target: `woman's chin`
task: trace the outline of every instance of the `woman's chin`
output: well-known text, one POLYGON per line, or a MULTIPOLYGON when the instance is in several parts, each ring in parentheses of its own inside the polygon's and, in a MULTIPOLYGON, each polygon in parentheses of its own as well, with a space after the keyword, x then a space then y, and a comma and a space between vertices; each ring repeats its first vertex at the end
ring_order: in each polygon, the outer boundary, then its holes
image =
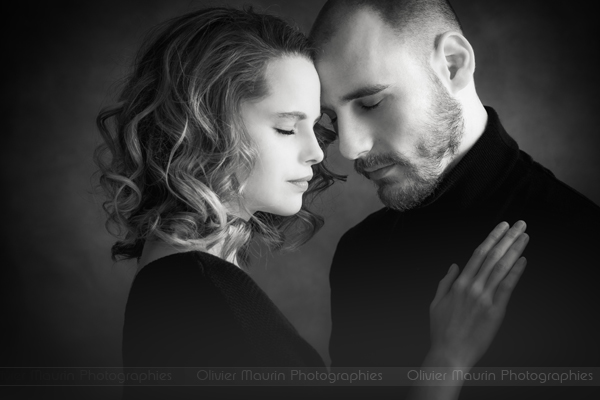
POLYGON ((289 205, 277 207, 272 209, 273 210, 268 211, 269 213, 284 217, 296 215, 299 212, 301 208, 301 204, 297 206, 295 206, 289 205))

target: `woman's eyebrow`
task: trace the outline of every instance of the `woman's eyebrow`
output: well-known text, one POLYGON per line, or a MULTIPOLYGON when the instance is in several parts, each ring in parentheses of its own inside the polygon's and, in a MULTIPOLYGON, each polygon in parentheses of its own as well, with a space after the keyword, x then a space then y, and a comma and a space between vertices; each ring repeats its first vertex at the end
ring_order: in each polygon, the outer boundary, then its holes
POLYGON ((276 117, 282 119, 289 119, 302 120, 307 119, 307 115, 305 113, 298 111, 292 111, 290 112, 280 112, 275 114, 276 117))
MULTIPOLYGON (((302 112, 298 111, 293 111, 291 112, 283 112, 277 113, 276 112, 275 117, 279 119, 292 119, 298 121, 304 120, 308 118, 306 114, 302 112)), ((315 124, 319 121, 322 116, 321 112, 315 119, 313 123, 315 124)))

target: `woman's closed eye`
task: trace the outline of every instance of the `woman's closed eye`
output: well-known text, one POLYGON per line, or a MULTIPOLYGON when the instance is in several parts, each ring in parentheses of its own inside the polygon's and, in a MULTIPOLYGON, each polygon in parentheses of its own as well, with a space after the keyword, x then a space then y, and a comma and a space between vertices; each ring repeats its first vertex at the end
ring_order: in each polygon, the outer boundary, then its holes
POLYGON ((285 135, 292 135, 296 133, 295 130, 286 130, 277 128, 273 128, 279 133, 285 135))

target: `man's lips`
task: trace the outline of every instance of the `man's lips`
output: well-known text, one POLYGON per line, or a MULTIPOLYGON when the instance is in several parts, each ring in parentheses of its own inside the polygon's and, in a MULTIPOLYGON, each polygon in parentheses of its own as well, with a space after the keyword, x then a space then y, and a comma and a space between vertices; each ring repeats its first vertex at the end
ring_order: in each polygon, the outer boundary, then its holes
POLYGON ((363 171, 370 174, 371 173, 381 169, 386 168, 390 166, 394 165, 394 163, 388 163, 390 164, 380 165, 368 168, 364 168, 363 171))
POLYGON ((374 180, 378 180, 382 178, 392 169, 393 169, 396 164, 392 163, 392 164, 385 165, 383 166, 379 166, 367 169, 364 170, 369 179, 374 180))

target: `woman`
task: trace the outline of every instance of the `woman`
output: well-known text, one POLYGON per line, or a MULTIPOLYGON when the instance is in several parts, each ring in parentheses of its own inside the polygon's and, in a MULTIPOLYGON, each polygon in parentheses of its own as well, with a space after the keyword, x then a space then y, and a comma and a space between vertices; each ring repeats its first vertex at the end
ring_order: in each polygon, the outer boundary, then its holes
MULTIPOLYGON (((306 207, 307 199, 340 179, 323 165, 325 147, 336 137, 334 133, 318 127, 320 83, 304 36, 276 17, 225 8, 213 8, 190 13, 167 22, 144 46, 117 104, 101 112, 97 121, 105 143, 95 156, 101 171, 100 183, 108 195, 104 210, 125 235, 112 248, 113 258, 138 259, 138 270, 127 302, 123 342, 124 365, 130 367, 325 366, 319 355, 299 334, 243 269, 248 260, 247 247, 253 237, 260 238, 273 248, 297 247, 311 237, 323 222, 306 207)), ((510 229, 505 222, 497 227, 474 255, 457 280, 458 266, 453 266, 440 284, 432 306, 432 348, 425 365, 471 367, 486 349, 500 323, 509 295, 525 266, 524 259, 518 259, 527 242, 523 223, 510 229), (472 296, 475 286, 483 296, 472 296)), ((440 388, 417 388, 414 396, 426 398, 434 393, 448 399, 458 394, 457 387, 440 388)))

